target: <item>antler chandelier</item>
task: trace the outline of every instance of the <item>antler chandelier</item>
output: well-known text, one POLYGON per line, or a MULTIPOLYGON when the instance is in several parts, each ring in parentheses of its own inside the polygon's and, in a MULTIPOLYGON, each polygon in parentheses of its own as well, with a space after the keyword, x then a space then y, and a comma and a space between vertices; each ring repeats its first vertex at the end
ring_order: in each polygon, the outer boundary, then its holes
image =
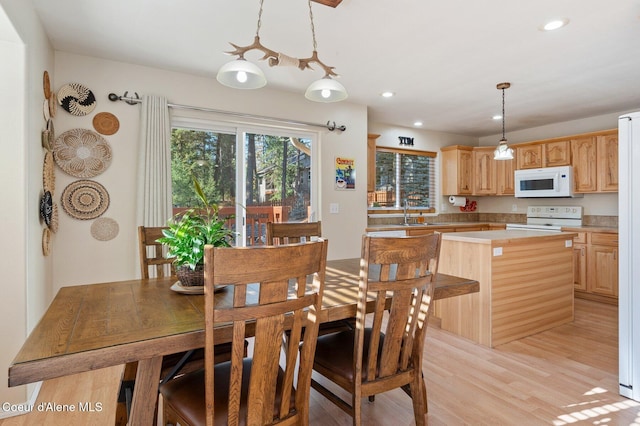
POLYGON ((268 60, 269 66, 295 66, 301 70, 312 69, 311 64, 316 64, 323 68, 325 72, 324 77, 312 83, 305 92, 305 97, 310 100, 318 102, 335 102, 344 100, 348 96, 345 87, 331 77, 339 77, 334 71, 334 67, 326 65, 318 57, 314 23, 311 4, 311 0, 308 1, 310 22, 313 45, 313 51, 310 57, 301 59, 292 57, 265 47, 261 42, 259 33, 262 21, 263 4, 264 0, 260 0, 260 8, 258 16, 256 35, 252 44, 245 46, 241 46, 231 43, 235 50, 226 53, 232 55, 237 55, 237 59, 224 65, 217 74, 217 80, 222 84, 229 87, 243 89, 257 89, 266 85, 266 79, 261 69, 256 65, 248 61, 244 57, 245 53, 254 50, 260 50, 264 55, 260 60, 268 60))

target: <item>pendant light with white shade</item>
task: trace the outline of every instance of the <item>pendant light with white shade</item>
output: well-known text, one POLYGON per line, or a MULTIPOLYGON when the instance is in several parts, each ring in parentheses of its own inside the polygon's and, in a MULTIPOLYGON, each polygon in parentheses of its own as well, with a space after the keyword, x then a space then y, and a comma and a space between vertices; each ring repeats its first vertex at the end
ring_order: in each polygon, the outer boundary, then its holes
POLYGON ((504 91, 510 87, 510 82, 505 82, 497 84, 497 89, 502 90, 502 137, 497 147, 494 152, 494 160, 510 160, 514 158, 513 151, 514 150, 507 145, 507 140, 505 136, 505 93, 504 91))
POLYGON ((348 95, 343 85, 332 78, 337 76, 332 67, 325 65, 318 57, 311 1, 308 0, 310 22, 313 45, 313 51, 311 57, 301 59, 290 57, 280 52, 277 52, 266 47, 261 43, 259 33, 262 21, 263 4, 264 0, 260 0, 260 8, 258 18, 256 34, 253 43, 247 46, 240 46, 230 43, 236 50, 226 53, 239 56, 236 60, 226 64, 220 69, 217 75, 217 80, 223 85, 234 88, 247 89, 254 89, 263 87, 266 83, 266 79, 261 69, 244 58, 245 53, 252 50, 258 50, 264 53, 262 60, 268 59, 269 66, 295 66, 301 70, 312 69, 310 64, 316 64, 323 68, 326 76, 314 82, 307 89, 304 95, 307 99, 318 102, 337 102, 346 99, 348 95))

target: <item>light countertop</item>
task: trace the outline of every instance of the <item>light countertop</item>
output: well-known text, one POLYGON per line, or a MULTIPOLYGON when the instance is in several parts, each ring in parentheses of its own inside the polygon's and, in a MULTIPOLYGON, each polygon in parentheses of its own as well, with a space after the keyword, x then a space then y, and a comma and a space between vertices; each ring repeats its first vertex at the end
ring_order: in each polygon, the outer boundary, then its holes
POLYGON ((482 244, 491 244, 495 243, 504 244, 517 240, 537 238, 554 239, 571 239, 577 234, 574 232, 557 232, 526 230, 494 230, 490 231, 475 231, 465 232, 443 233, 442 240, 470 242, 482 244))

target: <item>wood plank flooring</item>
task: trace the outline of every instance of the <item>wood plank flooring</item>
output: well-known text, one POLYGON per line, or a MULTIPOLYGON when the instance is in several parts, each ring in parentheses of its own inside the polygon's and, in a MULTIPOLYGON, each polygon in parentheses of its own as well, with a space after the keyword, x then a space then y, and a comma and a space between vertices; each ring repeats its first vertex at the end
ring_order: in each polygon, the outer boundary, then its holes
MULTIPOLYGON (((575 320, 568 324, 491 349, 473 343, 441 330, 435 323, 428 328, 424 369, 427 385, 429 410, 428 425, 550 425, 554 426, 573 425, 640 425, 640 403, 621 397, 618 393, 618 368, 617 307, 587 300, 575 299, 575 320)), ((411 402, 404 392, 397 390, 376 396, 375 403, 363 402, 363 426, 410 425, 414 423, 411 402)), ((321 426, 351 425, 351 418, 312 389, 310 424, 321 426)), ((110 400, 106 395, 99 396, 103 388, 88 378, 84 382, 79 375, 76 381, 61 381, 50 389, 63 394, 71 392, 67 387, 72 383, 74 395, 79 393, 90 400, 110 400)), ((32 423, 26 418, 0 419, 0 426, 11 425, 51 424, 80 425, 68 414, 58 413, 54 417, 43 422, 32 423)), ((94 416, 94 425, 111 424, 94 416)), ((60 400, 56 394, 45 397, 60 400)))
MULTIPOLYGON (((618 356, 617 307, 596 302, 575 299, 575 320, 568 324, 491 349, 460 338, 438 328, 437 324, 430 324, 426 338, 424 369, 427 385, 429 413, 428 418, 429 425, 608 425, 640 425, 640 403, 621 397, 618 393, 618 356)), ((414 423, 410 400, 401 390, 376 396, 375 402, 363 401, 363 426, 410 425, 414 423)), ((351 425, 350 418, 312 390, 310 425, 351 425)))

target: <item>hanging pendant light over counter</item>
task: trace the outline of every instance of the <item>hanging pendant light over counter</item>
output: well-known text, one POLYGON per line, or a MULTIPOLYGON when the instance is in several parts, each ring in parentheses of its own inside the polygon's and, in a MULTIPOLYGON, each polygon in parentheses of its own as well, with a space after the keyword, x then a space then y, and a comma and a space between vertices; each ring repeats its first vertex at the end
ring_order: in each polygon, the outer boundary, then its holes
POLYGON ((497 147, 494 152, 494 160, 509 160, 514 158, 513 149, 508 146, 506 137, 505 136, 505 92, 503 92, 511 86, 509 82, 498 83, 496 87, 498 90, 502 90, 502 137, 497 147))

